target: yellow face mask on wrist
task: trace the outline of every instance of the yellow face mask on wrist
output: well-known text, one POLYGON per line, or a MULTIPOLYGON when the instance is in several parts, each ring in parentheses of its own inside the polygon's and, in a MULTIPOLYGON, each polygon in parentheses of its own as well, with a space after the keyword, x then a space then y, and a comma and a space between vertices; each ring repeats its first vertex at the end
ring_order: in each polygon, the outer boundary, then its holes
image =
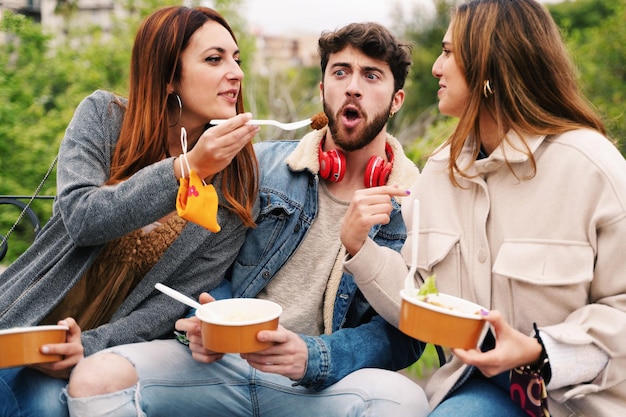
POLYGON ((217 220, 218 204, 219 202, 217 192, 212 184, 206 185, 194 171, 190 171, 189 178, 180 178, 179 182, 180 184, 176 204, 177 212, 180 217, 204 227, 214 233, 220 232, 221 228, 217 220))
POLYGON ((181 143, 183 152, 179 158, 182 178, 179 181, 179 188, 176 203, 177 214, 184 219, 204 227, 214 233, 220 232, 221 228, 217 221, 217 217, 219 201, 215 187, 211 184, 207 184, 198 175, 195 171, 191 170, 187 158, 187 138, 184 126, 181 130, 181 143), (189 178, 185 178, 185 165, 189 174, 189 178))

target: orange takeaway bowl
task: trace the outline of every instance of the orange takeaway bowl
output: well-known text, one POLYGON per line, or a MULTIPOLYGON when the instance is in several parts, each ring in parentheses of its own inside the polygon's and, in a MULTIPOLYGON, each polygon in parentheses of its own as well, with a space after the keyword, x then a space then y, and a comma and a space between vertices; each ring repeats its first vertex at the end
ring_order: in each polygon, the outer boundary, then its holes
POLYGON ((58 361, 63 359, 63 355, 45 355, 39 352, 42 345, 50 344, 62 343, 66 341, 66 334, 68 330, 67 326, 49 325, 44 326, 18 327, 8 329, 0 330, 0 368, 6 368, 48 362, 58 361))
POLYGON ((248 298, 230 298, 204 304, 196 310, 196 315, 202 322, 201 327, 203 343, 205 348, 215 352, 226 353, 246 353, 259 351, 271 347, 274 343, 258 341, 256 335, 260 330, 277 330, 279 321, 279 317, 282 312, 282 307, 278 304, 264 299, 248 298))
POLYGON ((399 292, 402 298, 399 325, 399 329, 406 334, 416 339, 437 345, 453 348, 472 349, 477 347, 482 335, 488 324, 480 315, 480 311, 485 309, 479 305, 457 297, 441 293, 437 295, 429 295, 429 302, 418 299, 417 293, 409 295, 405 288, 399 292))

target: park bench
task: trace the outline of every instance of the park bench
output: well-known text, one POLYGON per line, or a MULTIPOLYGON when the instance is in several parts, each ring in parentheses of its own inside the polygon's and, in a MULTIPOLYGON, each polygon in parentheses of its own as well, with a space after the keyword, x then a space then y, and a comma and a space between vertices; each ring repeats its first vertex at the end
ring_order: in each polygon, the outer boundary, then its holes
POLYGON ((36 200, 54 200, 55 196, 41 196, 40 192, 44 184, 51 174, 58 160, 58 156, 55 156, 36 189, 32 195, 0 195, 0 209, 13 206, 19 208, 20 212, 15 221, 8 231, 0 230, 0 262, 4 259, 8 250, 8 244, 10 236, 25 216, 30 222, 33 229, 34 239, 41 230, 41 220, 37 214, 32 208, 31 204, 36 200))
POLYGON ((27 195, 0 195, 0 209, 11 207, 19 209, 19 214, 16 220, 8 231, 0 230, 0 262, 4 259, 8 250, 9 239, 14 230, 23 219, 27 219, 28 221, 27 225, 32 228, 32 230, 35 238, 40 231, 42 222, 42 220, 30 205, 34 200, 53 200, 55 196, 45 196, 35 195, 31 196, 27 195))

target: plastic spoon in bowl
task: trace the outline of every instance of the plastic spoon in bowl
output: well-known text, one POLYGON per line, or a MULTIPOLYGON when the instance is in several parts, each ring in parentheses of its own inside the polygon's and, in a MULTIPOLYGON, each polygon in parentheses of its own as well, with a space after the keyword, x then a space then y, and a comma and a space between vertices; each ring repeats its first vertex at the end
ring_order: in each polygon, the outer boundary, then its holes
POLYGON ((202 305, 191 298, 161 283, 158 283, 154 285, 156 289, 173 298, 193 308, 199 309, 202 305))
POLYGON ((411 264, 410 269, 405 279, 404 286, 406 292, 410 295, 416 295, 416 290, 414 276, 417 269, 419 236, 419 221, 420 209, 419 200, 415 198, 413 208, 412 231, 411 264))

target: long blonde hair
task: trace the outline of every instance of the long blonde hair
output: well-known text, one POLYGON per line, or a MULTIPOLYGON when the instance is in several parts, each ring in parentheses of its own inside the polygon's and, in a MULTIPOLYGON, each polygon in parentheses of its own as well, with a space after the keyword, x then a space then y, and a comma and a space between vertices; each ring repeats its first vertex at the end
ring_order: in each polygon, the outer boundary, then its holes
MULTIPOLYGON (((454 173, 467 177, 466 167, 459 167, 457 161, 468 137, 478 138, 480 130, 479 111, 488 111, 496 122, 502 136, 511 128, 522 138, 523 132, 542 135, 552 135, 583 127, 591 128, 605 134, 603 122, 579 90, 576 70, 562 39, 560 31, 547 10, 534 0, 474 0, 457 7, 452 16, 451 31, 456 63, 465 75, 469 90, 469 98, 455 130, 446 142, 451 147, 450 152, 449 174, 454 184, 459 185, 454 173), (485 94, 485 83, 487 79, 494 94, 485 94)), ((526 145, 524 150, 529 156, 534 172, 536 168, 535 159, 526 145)), ((481 148, 478 140, 473 142, 475 157, 481 148)))

